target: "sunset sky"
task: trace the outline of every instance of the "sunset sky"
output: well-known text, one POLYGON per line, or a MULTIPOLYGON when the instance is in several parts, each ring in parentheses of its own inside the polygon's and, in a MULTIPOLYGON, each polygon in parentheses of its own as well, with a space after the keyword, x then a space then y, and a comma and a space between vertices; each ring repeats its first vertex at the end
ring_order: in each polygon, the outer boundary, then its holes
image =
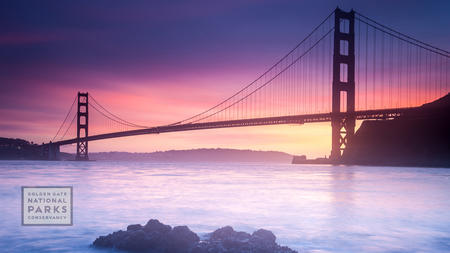
MULTIPOLYGON (((13 1, 0 2, 0 115, 0 137, 21 138, 40 143, 49 141, 53 137, 78 91, 87 91, 111 111, 125 119, 143 125, 155 125, 172 123, 202 111, 219 102, 250 82, 281 57, 300 41, 338 5, 345 10, 354 9, 384 24, 443 49, 449 49, 450 41, 450 1, 255 1, 77 1, 13 1)), ((271 126, 208 130, 122 138, 89 143, 91 151, 118 151, 149 152, 159 150, 201 148, 231 148, 284 151, 294 154, 306 154, 313 157, 328 155, 331 149, 331 123, 318 124, 271 126)), ((63 151, 75 152, 75 148, 68 146, 63 151)))

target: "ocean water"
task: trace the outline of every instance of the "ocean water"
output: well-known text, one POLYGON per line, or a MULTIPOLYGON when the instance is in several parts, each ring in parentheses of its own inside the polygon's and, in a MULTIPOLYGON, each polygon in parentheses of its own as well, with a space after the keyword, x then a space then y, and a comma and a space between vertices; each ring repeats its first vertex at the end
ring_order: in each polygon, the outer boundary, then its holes
POLYGON ((151 218, 155 218, 168 225, 188 225, 190 229, 201 235, 226 225, 231 225, 237 230, 252 232, 259 228, 269 229, 276 234, 278 243, 305 252, 450 252, 450 170, 433 168, 412 168, 271 164, 264 164, 100 162, 0 161, 0 252, 114 252, 91 248, 90 245, 96 237, 121 229, 125 229, 128 224, 145 223, 151 218), (43 227, 21 226, 21 186, 42 186, 73 185, 74 211, 74 225, 66 227, 47 226, 43 227))

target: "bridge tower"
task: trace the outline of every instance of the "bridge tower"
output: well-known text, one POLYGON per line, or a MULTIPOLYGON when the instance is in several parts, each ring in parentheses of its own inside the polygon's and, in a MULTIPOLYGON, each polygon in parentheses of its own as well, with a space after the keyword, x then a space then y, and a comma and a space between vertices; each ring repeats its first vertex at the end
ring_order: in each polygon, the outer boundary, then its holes
POLYGON ((77 147, 76 160, 88 160, 88 142, 86 138, 88 137, 88 93, 84 93, 78 92, 78 96, 77 125, 77 147))
POLYGON ((337 8, 334 13, 335 19, 334 42, 333 65, 332 96, 332 148, 330 158, 337 163, 341 161, 343 152, 346 148, 349 141, 354 135, 356 122, 354 114, 355 108, 355 46, 354 23, 354 18, 355 14, 353 10, 349 12, 345 12, 337 8))

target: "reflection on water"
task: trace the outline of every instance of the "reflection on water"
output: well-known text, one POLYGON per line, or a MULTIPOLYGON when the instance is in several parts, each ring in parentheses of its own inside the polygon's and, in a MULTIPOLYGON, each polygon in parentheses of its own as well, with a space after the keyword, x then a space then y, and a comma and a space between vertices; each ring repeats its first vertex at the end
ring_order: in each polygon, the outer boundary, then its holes
POLYGON ((274 231, 279 243, 306 252, 450 252, 450 171, 445 169, 361 167, 355 166, 346 167, 295 165, 184 163, 186 164, 115 162, 52 162, 30 161, 2 161, 0 165, 0 248, 7 252, 100 252, 88 246, 97 236, 121 229, 132 223, 144 223, 151 218, 156 218, 167 224, 176 225, 186 224, 195 232, 202 234, 225 225, 231 225, 239 230, 251 232, 258 228, 265 228, 274 231), (74 190, 74 227, 20 227, 20 187, 26 185, 72 185, 74 190))
POLYGON ((354 208, 353 201, 354 203, 353 190, 353 176, 354 172, 350 169, 348 170, 339 169, 335 170, 331 170, 331 186, 330 195, 332 196, 331 201, 333 203, 332 207, 331 220, 330 227, 337 228, 342 231, 349 231, 349 220, 343 218, 342 220, 343 214, 350 219, 355 215, 353 212, 354 208))

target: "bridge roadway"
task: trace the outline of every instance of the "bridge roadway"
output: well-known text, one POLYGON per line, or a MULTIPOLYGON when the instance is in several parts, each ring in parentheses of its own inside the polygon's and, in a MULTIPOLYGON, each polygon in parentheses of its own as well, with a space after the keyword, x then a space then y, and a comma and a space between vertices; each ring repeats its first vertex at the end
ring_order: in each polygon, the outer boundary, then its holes
MULTIPOLYGON (((172 132, 196 130, 222 128, 269 125, 288 124, 300 124, 320 122, 330 122, 333 115, 332 113, 324 113, 320 114, 296 115, 276 117, 270 117, 247 119, 224 121, 220 121, 201 123, 176 124, 160 126, 149 128, 102 134, 89 136, 86 138, 81 138, 80 140, 92 141, 113 138, 149 134, 156 134, 172 132)), ((374 110, 357 111, 353 113, 357 120, 374 119, 392 119, 407 114, 411 114, 420 112, 419 107, 415 107, 411 108, 386 109, 374 110)), ((52 143, 59 146, 77 143, 78 139, 76 138, 65 140, 52 143)), ((343 116, 348 115, 348 113, 340 113, 336 116, 343 116)))

